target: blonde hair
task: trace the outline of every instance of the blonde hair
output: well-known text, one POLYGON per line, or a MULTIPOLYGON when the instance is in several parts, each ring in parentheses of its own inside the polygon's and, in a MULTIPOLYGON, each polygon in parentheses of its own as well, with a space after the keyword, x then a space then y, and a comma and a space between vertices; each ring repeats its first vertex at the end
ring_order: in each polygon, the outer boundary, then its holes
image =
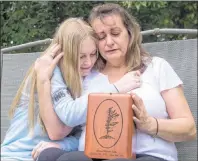
MULTIPOLYGON (((80 96, 82 91, 81 78, 81 76, 79 70, 79 54, 82 42, 85 38, 90 37, 95 41, 93 29, 90 27, 88 23, 79 18, 69 18, 62 23, 56 32, 52 41, 48 48, 45 51, 42 55, 46 53, 53 44, 57 43, 61 45, 61 49, 64 53, 64 54, 59 63, 60 69, 62 73, 63 78, 67 85, 68 89, 70 93, 73 98, 76 98, 80 96)), ((30 84, 28 112, 29 130, 33 130, 34 126, 35 116, 35 108, 34 110, 35 104, 36 82, 36 73, 34 70, 34 63, 29 69, 16 94, 15 98, 14 98, 10 108, 9 113, 10 118, 12 118, 15 111, 19 104, 23 90, 27 88, 27 83, 29 83, 30 84)), ((40 122, 43 129, 46 130, 45 129, 44 125, 39 115, 39 117, 41 122, 40 122)))
MULTIPOLYGON (((126 64, 129 72, 130 71, 135 70, 139 70, 143 72, 146 67, 146 63, 147 64, 151 61, 150 56, 143 48, 141 44, 142 44, 142 36, 140 32, 140 26, 134 17, 131 15, 123 8, 117 4, 110 3, 106 3, 106 4, 99 5, 93 8, 90 14, 89 19, 89 23, 92 24, 94 20, 98 18, 102 21, 105 16, 118 15, 120 16, 123 22, 123 23, 127 30, 130 37, 130 39, 126 56, 126 64)), ((101 63, 106 64, 106 60, 99 55, 98 61, 97 62, 97 66, 102 67, 101 63)))

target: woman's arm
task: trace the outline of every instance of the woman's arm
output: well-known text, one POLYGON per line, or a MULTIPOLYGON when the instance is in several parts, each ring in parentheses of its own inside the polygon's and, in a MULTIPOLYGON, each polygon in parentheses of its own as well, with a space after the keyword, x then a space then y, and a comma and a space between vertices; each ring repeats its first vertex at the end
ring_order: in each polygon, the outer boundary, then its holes
POLYGON ((147 133, 154 136, 157 132, 157 136, 162 138, 168 141, 175 142, 185 141, 193 139, 196 137, 196 129, 195 122, 193 117, 186 99, 183 92, 182 86, 182 82, 173 69, 169 64, 169 63, 162 59, 158 59, 158 61, 154 62, 154 68, 157 74, 157 80, 161 96, 162 96, 166 106, 166 110, 169 116, 169 119, 163 119, 157 118, 157 120, 152 117, 148 115, 145 109, 144 104, 141 98, 134 94, 132 94, 135 104, 134 110, 136 115, 134 119, 138 128, 147 133), (158 132, 156 131, 158 126, 158 132))
POLYGON ((182 84, 182 82, 174 70, 168 62, 162 59, 158 76, 159 82, 159 88, 166 105, 166 109, 170 119, 160 119, 158 120, 159 124, 159 131, 158 135, 163 138, 170 141, 177 142, 190 140, 195 138, 196 136, 196 129, 194 119, 190 110, 190 108, 184 95, 182 84))
POLYGON ((133 104, 133 109, 135 113, 135 115, 134 120, 138 129, 153 136, 158 135, 155 137, 160 137, 164 139, 165 140, 172 142, 178 142, 190 140, 195 139, 196 135, 196 129, 194 120, 187 102, 185 98, 181 87, 176 87, 162 92, 162 97, 164 98, 169 116, 171 118, 167 119, 160 119, 149 116, 145 109, 145 107, 142 99, 137 95, 133 93, 132 92, 132 97, 134 101, 135 107, 133 104))
POLYGON ((158 119, 159 126, 158 135, 160 137, 165 139, 169 141, 176 142, 191 140, 196 138, 196 129, 195 122, 184 94, 181 86, 172 89, 166 90, 161 93, 163 98, 165 101, 167 109, 170 119, 158 119))

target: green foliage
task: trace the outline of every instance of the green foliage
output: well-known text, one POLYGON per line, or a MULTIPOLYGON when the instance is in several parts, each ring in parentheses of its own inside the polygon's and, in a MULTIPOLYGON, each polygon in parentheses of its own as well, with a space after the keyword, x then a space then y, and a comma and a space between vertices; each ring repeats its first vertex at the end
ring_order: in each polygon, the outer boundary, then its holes
MULTIPOLYGON (((197 2, 189 1, 185 2, 179 1, 145 1, 139 2, 135 1, 131 2, 123 1, 122 4, 134 17, 136 17, 141 26, 143 31, 146 30, 157 28, 180 28, 197 29, 197 2)), ((144 42, 159 41, 176 39, 180 39, 185 38, 183 37, 187 35, 160 35, 156 36, 152 36, 146 37, 144 38, 144 42)), ((187 36, 190 38, 190 35, 187 36)))
MULTIPOLYGON (((65 19, 69 17, 83 17, 86 19, 88 16, 90 11, 95 5, 103 3, 107 3, 107 1, 1 1, 1 48, 7 47, 34 41, 41 40, 48 38, 52 38, 55 31, 59 24, 65 19)), ((118 1, 112 3, 118 3, 128 10, 132 15, 136 17, 141 26, 143 30, 158 28, 197 28, 197 2, 189 1, 182 2, 176 1, 118 1)), ((157 37, 156 36, 152 36, 144 38, 144 42, 153 41, 161 41, 165 39, 180 39, 185 35, 179 35, 175 36, 171 35, 167 36, 162 35, 157 37)), ((44 48, 37 47, 33 47, 35 48, 22 50, 21 52, 34 51, 42 50, 44 48)))

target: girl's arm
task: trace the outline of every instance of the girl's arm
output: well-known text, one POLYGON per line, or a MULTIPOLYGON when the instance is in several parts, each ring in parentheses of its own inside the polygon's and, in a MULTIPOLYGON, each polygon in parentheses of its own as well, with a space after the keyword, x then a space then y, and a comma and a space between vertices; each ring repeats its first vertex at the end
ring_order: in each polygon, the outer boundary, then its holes
MULTIPOLYGON (((61 57, 63 56, 63 53, 57 54, 59 48, 58 46, 52 47, 53 52, 49 52, 44 55, 36 61, 35 66, 35 70, 37 74, 37 87, 39 100, 39 104, 40 114, 45 126, 50 139, 54 140, 58 140, 63 138, 69 134, 74 126, 80 125, 85 123, 86 121, 87 104, 88 94, 74 100, 69 93, 66 85, 63 80, 61 73, 59 69, 56 65, 61 57), (55 53, 55 57, 53 60, 51 55, 55 53), (51 83, 49 82, 51 78, 51 83)), ((117 89, 119 89, 119 91, 124 93, 140 86, 140 78, 136 72, 130 72, 124 76, 121 80, 117 82, 113 85, 111 84, 107 84, 101 85, 102 87, 95 88, 94 90, 90 91, 90 93, 93 92, 113 93, 118 92, 117 89)))
MULTIPOLYGON (((69 134, 71 132, 72 128, 78 125, 84 124, 86 120, 87 104, 88 94, 85 95, 78 98, 74 100, 71 96, 67 89, 66 85, 63 81, 60 70, 57 66, 54 71, 54 73, 52 77, 51 82, 49 80, 44 82, 38 80, 37 82, 38 96, 39 98, 40 114, 43 121, 48 134, 51 140, 58 140, 63 138, 69 134)), ((110 92, 114 93, 117 92, 116 88, 112 85, 106 85, 101 89, 97 89, 91 92, 106 92, 106 93, 110 92)))
POLYGON ((51 96, 51 88, 50 90, 51 82, 49 81, 47 81, 42 83, 38 82, 37 83, 37 87, 39 102, 39 107, 41 117, 44 124, 49 137, 52 140, 58 140, 63 138, 69 134, 71 132, 72 128, 68 126, 64 126, 66 125, 61 121, 57 115, 54 110, 52 101, 51 96))
MULTIPOLYGON (((56 67, 51 81, 51 85, 49 81, 42 83, 38 82, 40 105, 40 113, 46 128, 50 137, 50 139, 55 140, 61 139, 68 135, 73 127, 86 123, 87 106, 88 102, 88 94, 91 93, 116 93, 119 91, 114 87, 116 86, 120 91, 124 93, 126 89, 130 90, 134 88, 139 87, 140 84, 136 82, 139 77, 131 77, 136 72, 129 73, 122 78, 119 82, 115 83, 115 85, 106 83, 100 84, 100 86, 95 86, 90 92, 74 100, 69 93, 61 75, 60 69, 56 67), (129 81, 131 83, 125 83, 129 81), (54 126, 56 126, 56 131, 54 127, 54 126), (64 122, 65 126, 62 125, 64 122)), ((99 84, 96 81, 95 84, 99 84)))
POLYGON ((63 122, 58 118, 53 108, 53 106, 51 96, 51 84, 50 80, 52 77, 53 72, 56 65, 60 59, 63 55, 63 53, 58 53, 58 50, 60 50, 60 46, 57 44, 55 44, 50 47, 49 48, 41 57, 36 60, 34 67, 36 73, 37 79, 37 89, 39 105, 39 112, 46 129, 49 136, 52 140, 64 139, 64 136, 68 135, 72 129, 71 127, 65 126, 63 122), (54 59, 52 58, 55 57, 54 59))

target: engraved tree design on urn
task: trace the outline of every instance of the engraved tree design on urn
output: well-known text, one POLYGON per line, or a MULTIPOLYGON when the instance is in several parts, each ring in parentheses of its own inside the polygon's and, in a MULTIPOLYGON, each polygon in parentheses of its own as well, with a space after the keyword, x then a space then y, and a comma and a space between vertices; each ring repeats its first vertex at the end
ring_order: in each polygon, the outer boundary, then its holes
POLYGON ((113 130, 115 127, 119 122, 117 121, 117 117, 120 115, 116 112, 117 111, 112 108, 114 107, 110 107, 109 109, 108 107, 107 113, 107 117, 105 127, 106 131, 106 135, 105 135, 99 138, 102 139, 116 139, 112 137, 112 135, 111 137, 109 133, 113 132, 113 130))

